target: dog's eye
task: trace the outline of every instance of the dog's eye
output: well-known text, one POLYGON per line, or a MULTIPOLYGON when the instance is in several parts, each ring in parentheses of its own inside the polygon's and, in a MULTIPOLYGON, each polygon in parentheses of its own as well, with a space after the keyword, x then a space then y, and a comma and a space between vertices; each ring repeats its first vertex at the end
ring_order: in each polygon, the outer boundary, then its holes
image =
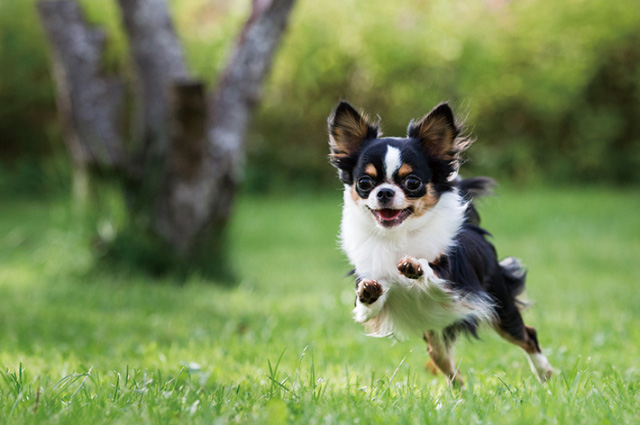
POLYGON ((404 184, 405 188, 410 191, 415 191, 419 189, 422 185, 422 181, 418 178, 414 176, 410 176, 405 179, 404 184))
POLYGON ((373 180, 368 176, 364 176, 359 179, 357 183, 358 187, 361 191, 366 191, 370 190, 373 186, 373 180))

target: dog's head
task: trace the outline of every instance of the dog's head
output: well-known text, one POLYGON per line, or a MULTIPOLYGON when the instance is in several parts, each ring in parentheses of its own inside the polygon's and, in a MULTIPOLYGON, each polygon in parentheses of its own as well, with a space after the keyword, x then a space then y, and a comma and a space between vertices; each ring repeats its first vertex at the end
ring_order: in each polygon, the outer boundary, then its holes
POLYGON ((443 193, 451 190, 459 166, 461 153, 469 146, 471 140, 460 136, 461 129, 456 123, 450 107, 444 102, 416 122, 411 120, 406 138, 382 137, 378 125, 371 122, 346 102, 341 102, 328 120, 330 141, 330 161, 339 171, 339 177, 349 191, 354 202, 362 208, 370 211, 378 225, 384 228, 393 228, 399 226, 412 217, 420 217, 435 206, 443 193))

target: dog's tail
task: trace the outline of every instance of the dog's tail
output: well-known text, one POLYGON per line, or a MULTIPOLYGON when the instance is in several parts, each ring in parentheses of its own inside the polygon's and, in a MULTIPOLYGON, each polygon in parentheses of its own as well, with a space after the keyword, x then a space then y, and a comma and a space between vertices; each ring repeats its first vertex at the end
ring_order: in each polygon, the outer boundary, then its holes
POLYGON ((471 177, 473 178, 459 179, 458 181, 458 185, 461 195, 470 200, 479 197, 491 195, 493 191, 493 189, 497 184, 495 180, 488 177, 471 177))
POLYGON ((502 275, 513 300, 520 309, 527 309, 531 304, 525 300, 518 298, 524 291, 527 271, 520 260, 514 257, 508 257, 499 262, 502 275))
POLYGON ((475 177, 464 179, 458 177, 456 181, 459 192, 461 196, 469 201, 466 213, 467 222, 476 225, 480 225, 480 217, 474 204, 473 200, 483 196, 490 196, 493 192, 493 188, 497 185, 496 181, 488 177, 475 177))

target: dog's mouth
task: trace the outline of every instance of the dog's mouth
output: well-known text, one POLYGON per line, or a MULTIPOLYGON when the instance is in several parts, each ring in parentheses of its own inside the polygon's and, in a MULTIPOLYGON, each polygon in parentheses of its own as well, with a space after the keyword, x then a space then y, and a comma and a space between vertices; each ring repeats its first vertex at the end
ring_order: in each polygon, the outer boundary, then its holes
POLYGON ((372 214, 378 223, 384 227, 391 228, 400 225, 406 218, 410 216, 413 210, 409 207, 404 209, 387 209, 389 208, 375 210, 371 209, 372 214))

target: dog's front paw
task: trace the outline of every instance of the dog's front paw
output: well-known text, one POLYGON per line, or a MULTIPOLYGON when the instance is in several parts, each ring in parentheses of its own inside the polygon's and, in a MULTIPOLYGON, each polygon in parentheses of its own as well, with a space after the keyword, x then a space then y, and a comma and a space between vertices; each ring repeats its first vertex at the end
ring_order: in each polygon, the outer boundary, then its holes
POLYGON ((382 285, 374 280, 370 279, 363 279, 358 283, 358 287, 356 292, 358 299, 361 303, 369 305, 373 303, 379 299, 382 295, 384 291, 382 285))
POLYGON ((418 279, 424 275, 423 269, 419 262, 414 258, 410 257, 406 257, 399 261, 397 267, 399 272, 409 279, 418 279))

